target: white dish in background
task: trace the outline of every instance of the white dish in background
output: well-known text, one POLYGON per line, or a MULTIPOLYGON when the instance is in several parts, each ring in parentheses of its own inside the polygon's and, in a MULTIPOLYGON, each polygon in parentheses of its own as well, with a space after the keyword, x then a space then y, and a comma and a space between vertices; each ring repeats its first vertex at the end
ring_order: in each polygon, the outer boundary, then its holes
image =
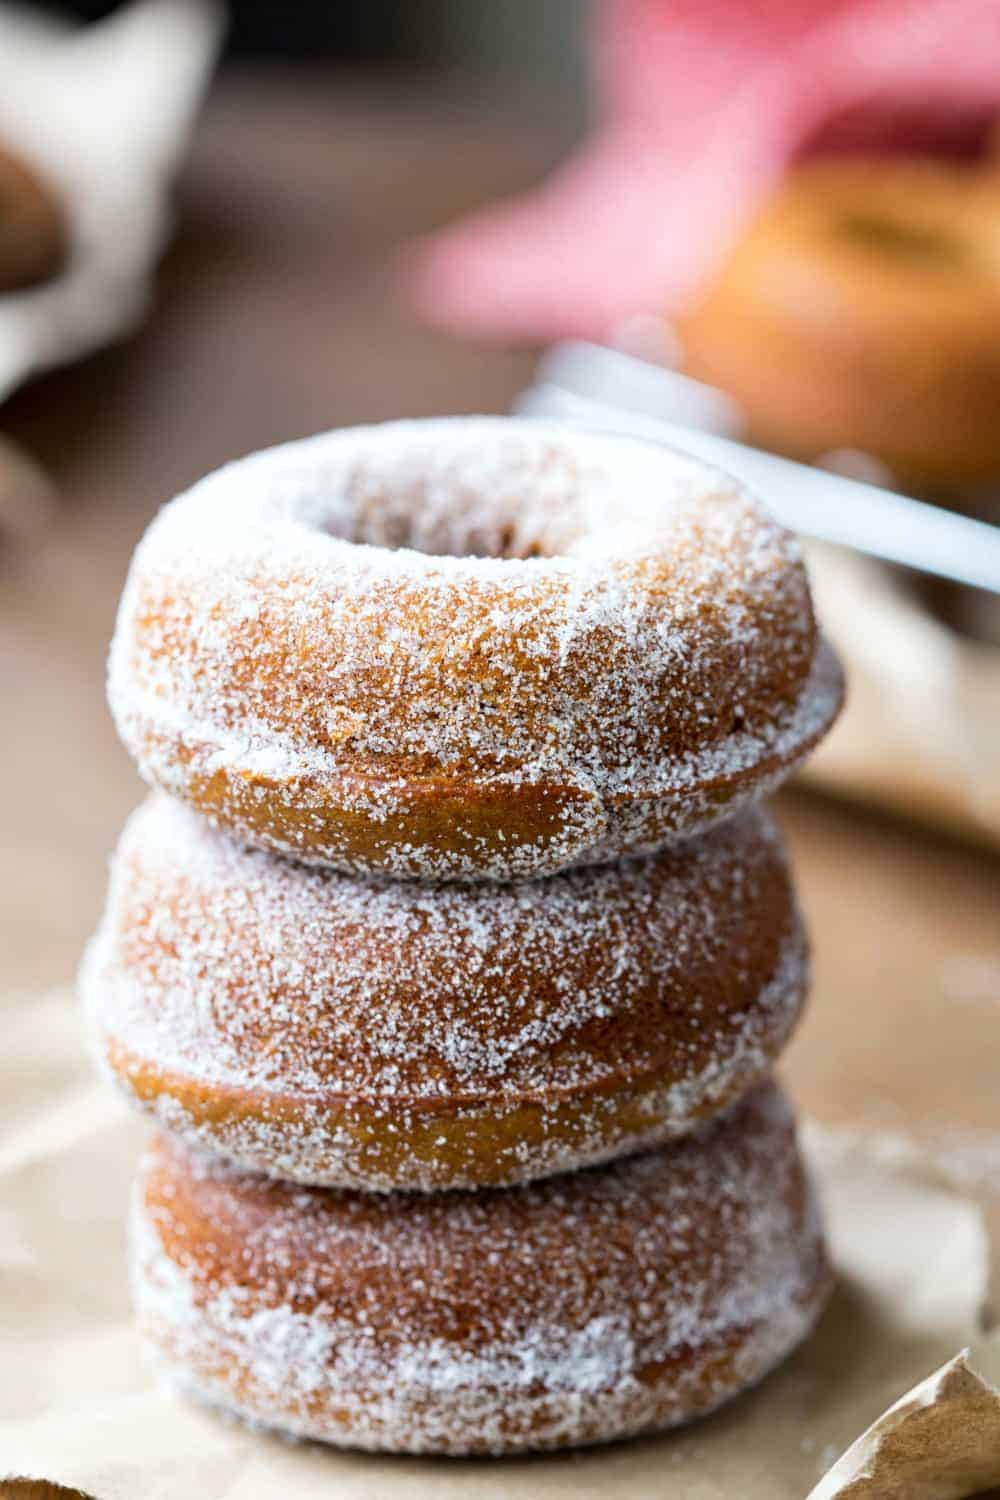
POLYGON ((59 195, 68 216, 71 246, 66 268, 48 282, 0 297, 0 401, 36 371, 72 360, 126 334, 140 321, 149 301, 152 271, 170 226, 169 188, 221 38, 222 12, 214 0, 137 0, 100 23, 80 28, 25 9, 0 5, 0 139, 38 168, 59 195))

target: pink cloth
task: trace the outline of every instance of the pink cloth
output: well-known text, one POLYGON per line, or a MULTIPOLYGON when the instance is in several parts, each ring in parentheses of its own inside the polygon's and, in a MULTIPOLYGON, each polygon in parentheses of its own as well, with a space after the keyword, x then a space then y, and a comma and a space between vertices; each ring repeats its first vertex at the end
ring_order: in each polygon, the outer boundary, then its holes
POLYGON ((409 248, 403 274, 411 300, 426 320, 471 335, 542 340, 568 336, 606 338, 631 315, 674 309, 707 273, 790 161, 817 149, 851 148, 965 150, 1000 111, 1000 0, 697 0, 603 0, 595 14, 594 51, 601 119, 592 137, 545 185, 526 197, 494 206, 409 248))

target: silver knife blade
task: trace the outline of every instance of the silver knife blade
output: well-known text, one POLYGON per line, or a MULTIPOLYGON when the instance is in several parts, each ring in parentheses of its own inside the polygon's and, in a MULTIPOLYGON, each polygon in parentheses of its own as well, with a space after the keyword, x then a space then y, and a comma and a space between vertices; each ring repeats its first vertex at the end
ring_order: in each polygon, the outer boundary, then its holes
MULTIPOLYGON (((796 531, 926 573, 1000 594, 1000 528, 866 483, 788 460, 748 446, 729 437, 662 417, 657 411, 676 409, 677 376, 617 351, 573 344, 560 372, 559 348, 542 363, 540 380, 517 399, 514 409, 520 413, 639 436, 687 451, 744 482, 783 524, 796 531), (642 382, 641 409, 619 402, 623 370, 642 382), (568 369, 578 389, 560 383, 568 369), (663 401, 656 400, 658 378, 663 401)), ((704 386, 706 415, 718 412, 717 426, 726 426, 727 409, 709 398, 721 395, 704 386)), ((685 418, 697 407, 697 391, 687 390, 685 418)))

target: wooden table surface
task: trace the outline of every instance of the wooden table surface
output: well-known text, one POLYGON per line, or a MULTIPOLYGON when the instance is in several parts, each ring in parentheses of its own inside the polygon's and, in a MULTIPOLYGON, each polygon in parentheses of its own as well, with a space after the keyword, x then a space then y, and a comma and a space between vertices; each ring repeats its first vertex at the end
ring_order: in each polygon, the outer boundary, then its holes
MULTIPOLYGON (((338 424, 402 415, 503 410, 531 372, 532 355, 449 343, 414 325, 393 294, 392 257, 402 239, 540 176, 560 150, 553 134, 420 95, 381 95, 336 80, 262 74, 227 79, 210 102, 181 186, 178 236, 165 262, 154 315, 129 344, 39 382, 7 404, 0 427, 41 459, 60 486, 59 514, 33 544, 0 552, 0 990, 34 989, 69 980, 101 905, 107 854, 141 787, 113 734, 103 703, 104 657, 128 555, 157 505, 208 468, 254 447, 338 424)), ((780 800, 814 937, 816 982, 812 1008, 785 1066, 799 1099, 822 1118, 872 1123, 929 1136, 963 1170, 1000 1179, 1000 1091, 996 1089, 1000 990, 997 859, 837 804, 791 793, 780 800)))

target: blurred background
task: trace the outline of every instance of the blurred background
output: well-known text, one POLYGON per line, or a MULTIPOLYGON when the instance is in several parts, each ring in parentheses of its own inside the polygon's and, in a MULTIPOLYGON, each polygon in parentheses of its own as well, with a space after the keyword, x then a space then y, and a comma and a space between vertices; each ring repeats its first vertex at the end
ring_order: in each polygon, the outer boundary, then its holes
MULTIPOLYGON (((395 0, 372 0, 331 6, 320 0, 231 0, 224 59, 328 60, 349 66, 425 70, 437 78, 451 71, 468 83, 473 79, 499 81, 516 90, 561 90, 563 102, 578 106, 584 95, 586 78, 584 40, 585 0, 565 0, 541 6, 529 0, 507 0, 502 6, 479 0, 415 0, 404 5, 395 0)), ((115 11, 116 5, 79 0, 65 11, 85 20, 99 20, 115 11)))
MULTIPOLYGON (((226 20, 192 0, 121 7, 78 2, 54 25, 0 4, 0 145, 25 171, 6 224, 0 204, 0 994, 68 983, 102 903, 107 855, 141 788, 113 733, 103 702, 104 659, 129 555, 157 506, 208 469, 253 448, 341 424, 407 415, 506 410, 533 381, 539 354, 568 337, 623 351, 656 374, 662 411, 819 466, 856 474, 991 525, 1000 514, 1000 5, 832 0, 757 9, 720 1, 432 0, 231 4, 226 20)), ((840 550, 810 549, 821 609, 851 668, 852 707, 811 776, 779 799, 815 940, 816 998, 786 1067, 803 1104, 824 1119, 893 1130, 933 1151, 948 1171, 1000 1193, 1000 1119, 993 1064, 1000 1003, 1000 630, 996 597, 840 550)))

